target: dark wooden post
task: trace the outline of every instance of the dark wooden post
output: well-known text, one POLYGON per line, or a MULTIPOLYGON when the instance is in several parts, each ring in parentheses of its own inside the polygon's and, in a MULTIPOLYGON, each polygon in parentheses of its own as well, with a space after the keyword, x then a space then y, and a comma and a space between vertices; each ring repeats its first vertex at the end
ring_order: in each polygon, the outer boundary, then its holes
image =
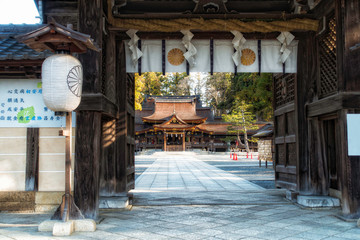
POLYGON ((27 139, 26 160, 26 168, 25 187, 25 191, 37 191, 38 189, 38 182, 39 160, 39 128, 28 128, 27 131, 27 139))
MULTIPOLYGON (((77 111, 76 130, 75 173, 74 191, 75 202, 86 218, 98 219, 99 195, 99 173, 101 157, 101 112, 92 111, 91 106, 83 106, 81 111, 77 111)), ((78 0, 79 22, 79 31, 90 35, 100 47, 101 46, 103 29, 102 10, 102 1, 94 1, 78 0)), ((79 56, 83 66, 83 98, 90 96, 95 93, 99 93, 101 88, 100 80, 101 72, 101 54, 93 51, 89 51, 79 56)))
MULTIPOLYGON (((316 48, 315 33, 308 32, 300 37, 298 51, 298 69, 296 83, 296 90, 295 103, 297 123, 298 123, 296 135, 297 149, 297 189, 302 194, 313 194, 313 191, 310 178, 309 165, 308 135, 308 122, 306 114, 306 104, 311 96, 310 85, 316 78, 317 68, 316 55, 317 51, 316 48)), ((316 163, 314 162, 314 168, 316 169, 316 163)))
POLYGON ((358 67, 360 60, 360 16, 359 12, 360 4, 359 0, 336 0, 337 22, 337 37, 340 41, 337 42, 338 69, 339 77, 339 89, 348 92, 354 92, 357 96, 350 100, 356 108, 356 110, 342 110, 339 117, 340 133, 342 145, 340 148, 341 156, 343 156, 341 160, 342 178, 342 194, 343 200, 342 204, 343 208, 343 213, 351 217, 360 218, 360 156, 348 156, 347 145, 347 127, 346 118, 347 113, 360 113, 359 100, 359 95, 355 93, 360 91, 360 86, 359 82, 360 76, 360 68, 358 67))

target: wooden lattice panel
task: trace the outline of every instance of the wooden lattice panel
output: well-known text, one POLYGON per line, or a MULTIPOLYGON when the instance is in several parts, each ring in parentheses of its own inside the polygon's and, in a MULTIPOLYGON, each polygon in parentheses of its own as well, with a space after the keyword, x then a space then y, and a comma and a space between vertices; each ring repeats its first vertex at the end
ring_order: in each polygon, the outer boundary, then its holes
POLYGON ((105 36, 103 36, 102 45, 101 55, 102 57, 102 61, 101 68, 102 66, 101 83, 101 93, 105 95, 106 95, 106 88, 107 80, 106 82, 107 75, 107 71, 106 65, 107 67, 106 54, 106 46, 105 42, 106 42, 105 36))
POLYGON ((127 99, 130 105, 132 106, 134 105, 135 97, 135 79, 133 74, 127 74, 127 99))
POLYGON ((328 23, 328 31, 324 35, 319 41, 319 49, 320 71, 320 89, 319 96, 322 98, 330 95, 336 92, 338 84, 337 77, 337 66, 336 61, 337 63, 336 52, 336 25, 335 18, 332 18, 328 23))
POLYGON ((276 108, 277 108, 288 103, 294 102, 295 96, 295 82, 296 74, 292 74, 289 73, 285 74, 280 74, 274 75, 274 84, 275 98, 275 102, 276 108))

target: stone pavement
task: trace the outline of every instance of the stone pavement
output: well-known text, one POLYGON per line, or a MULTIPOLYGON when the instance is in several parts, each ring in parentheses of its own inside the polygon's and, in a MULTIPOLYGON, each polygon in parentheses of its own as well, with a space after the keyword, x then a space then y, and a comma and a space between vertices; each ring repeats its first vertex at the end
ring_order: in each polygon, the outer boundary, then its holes
POLYGON ((236 176, 215 168, 206 164, 198 159, 222 159, 216 155, 203 156, 199 157, 193 154, 181 154, 165 155, 160 153, 148 156, 142 156, 137 159, 153 158, 147 164, 147 168, 137 180, 137 185, 134 191, 134 208, 130 211, 108 210, 101 210, 101 223, 97 225, 97 231, 90 233, 74 233, 69 237, 54 237, 49 233, 41 233, 37 231, 38 224, 44 220, 49 219, 50 214, 20 213, 0 213, 0 239, 134 239, 270 239, 320 239, 341 240, 360 239, 360 228, 356 227, 356 222, 345 222, 336 217, 340 209, 324 210, 310 210, 304 209, 285 200, 283 190, 266 190, 236 176))

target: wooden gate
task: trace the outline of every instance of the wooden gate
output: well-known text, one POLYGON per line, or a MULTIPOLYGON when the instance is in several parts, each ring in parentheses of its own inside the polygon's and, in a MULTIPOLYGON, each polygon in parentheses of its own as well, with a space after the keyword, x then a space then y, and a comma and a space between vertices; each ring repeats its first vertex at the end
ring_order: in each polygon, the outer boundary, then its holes
POLYGON ((135 168, 134 164, 135 150, 135 111, 134 107, 135 99, 135 81, 134 74, 126 73, 125 54, 125 46, 123 41, 118 41, 117 46, 118 50, 117 59, 117 72, 118 96, 119 118, 117 126, 117 137, 120 139, 118 147, 118 161, 120 162, 121 180, 121 189, 117 189, 123 191, 128 191, 134 188, 135 184, 135 168))
POLYGON ((276 187, 280 187, 295 190, 297 181, 296 174, 297 157, 296 136, 296 132, 297 122, 295 112, 295 94, 296 74, 274 74, 274 128, 275 126, 274 151, 275 175, 276 187))

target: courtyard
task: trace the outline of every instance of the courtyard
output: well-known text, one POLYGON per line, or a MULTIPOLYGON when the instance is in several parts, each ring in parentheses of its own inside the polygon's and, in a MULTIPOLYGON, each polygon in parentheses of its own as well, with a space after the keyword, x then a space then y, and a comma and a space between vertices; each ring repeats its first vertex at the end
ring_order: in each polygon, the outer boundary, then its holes
POLYGON ((136 156, 136 167, 137 171, 135 191, 130 192, 134 195, 132 210, 101 210, 96 232, 74 232, 70 237, 53 237, 50 232, 38 232, 37 227, 41 222, 50 218, 51 214, 27 213, 0 213, 0 239, 150 239, 298 239, 331 239, 335 240, 360 239, 360 229, 356 226, 356 222, 346 222, 337 217, 341 209, 329 209, 317 210, 305 209, 285 199, 285 190, 277 189, 271 187, 273 172, 271 164, 266 169, 264 164, 260 167, 257 159, 240 158, 236 161, 230 159, 228 155, 203 154, 191 152, 177 152, 171 153, 154 152, 136 156))

